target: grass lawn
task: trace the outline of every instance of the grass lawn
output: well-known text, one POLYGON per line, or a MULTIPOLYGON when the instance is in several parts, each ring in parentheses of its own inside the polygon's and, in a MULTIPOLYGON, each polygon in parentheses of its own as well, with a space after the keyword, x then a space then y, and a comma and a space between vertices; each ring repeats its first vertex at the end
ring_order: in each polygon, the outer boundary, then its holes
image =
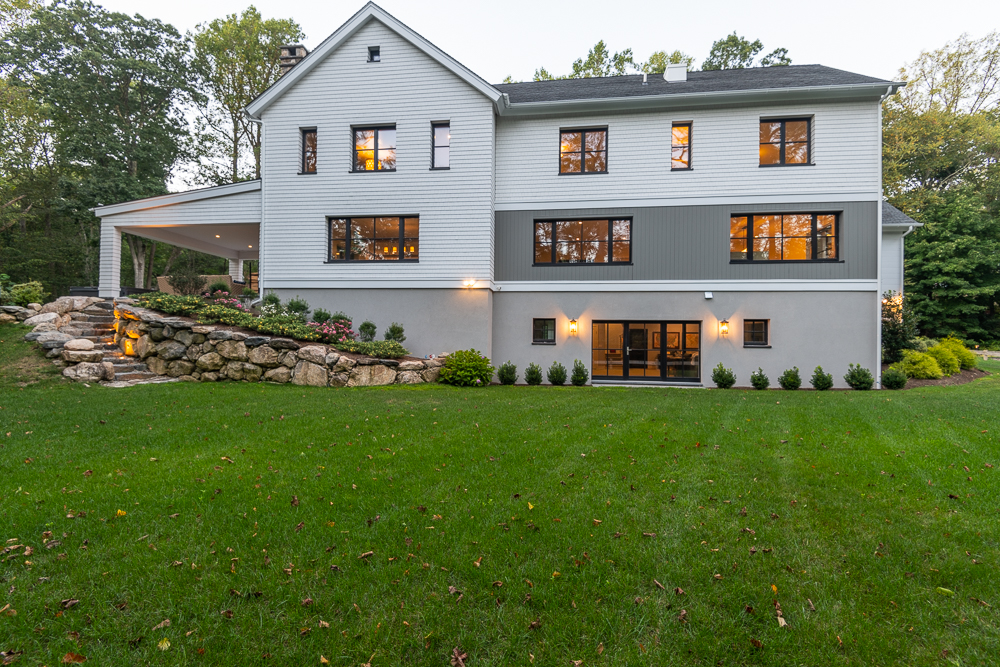
POLYGON ((1000 375, 966 385, 899 392, 814 392, 496 387, 466 391, 437 386, 343 389, 241 384, 167 384, 115 390, 66 384, 25 360, 14 326, 0 331, 0 439, 0 547, 18 545, 0 559, 0 651, 20 651, 19 664, 55 666, 69 653, 85 656, 88 664, 215 665, 447 665, 457 646, 468 666, 493 665, 867 665, 995 665, 1000 654, 1000 375), (18 387, 25 372, 38 382, 18 387), (779 627, 776 601, 788 626, 779 627))

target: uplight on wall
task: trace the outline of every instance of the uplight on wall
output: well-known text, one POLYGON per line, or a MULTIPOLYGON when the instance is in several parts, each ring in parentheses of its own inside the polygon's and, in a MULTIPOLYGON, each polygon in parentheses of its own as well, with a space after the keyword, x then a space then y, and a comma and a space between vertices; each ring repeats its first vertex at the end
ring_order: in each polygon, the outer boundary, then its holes
POLYGON ((719 324, 719 332, 721 336, 728 336, 729 332, 729 320, 721 320, 719 324))
POLYGON ((569 331, 570 335, 574 335, 574 336, 578 334, 578 323, 576 319, 571 319, 569 322, 569 331))
POLYGON ((475 286, 477 280, 473 279, 469 279, 464 281, 464 283, 463 283, 465 287, 470 289, 475 286))

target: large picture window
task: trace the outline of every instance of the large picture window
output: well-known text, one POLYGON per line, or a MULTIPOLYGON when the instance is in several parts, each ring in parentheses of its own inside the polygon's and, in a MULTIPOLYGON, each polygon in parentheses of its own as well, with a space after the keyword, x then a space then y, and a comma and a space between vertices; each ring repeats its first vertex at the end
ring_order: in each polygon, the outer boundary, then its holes
POLYGON ((391 261, 410 260, 414 261, 419 259, 419 219, 415 217, 392 217, 329 218, 330 249, 329 261, 391 261))
POLYGON ((365 128, 354 128, 354 171, 396 171, 396 127, 365 128))
POLYGON ((800 119, 766 120, 760 121, 760 166, 806 165, 810 163, 810 118, 800 119))
POLYGON ((583 130, 567 130, 561 131, 560 140, 560 173, 566 174, 575 173, 605 173, 607 169, 607 129, 587 129, 583 130))
POLYGON ((631 262, 631 219, 608 219, 561 221, 534 221, 534 264, 573 264, 616 263, 623 264, 631 262))
POLYGON ((730 260, 734 262, 753 261, 826 261, 838 259, 839 218, 837 214, 771 214, 735 215, 730 218, 730 260))

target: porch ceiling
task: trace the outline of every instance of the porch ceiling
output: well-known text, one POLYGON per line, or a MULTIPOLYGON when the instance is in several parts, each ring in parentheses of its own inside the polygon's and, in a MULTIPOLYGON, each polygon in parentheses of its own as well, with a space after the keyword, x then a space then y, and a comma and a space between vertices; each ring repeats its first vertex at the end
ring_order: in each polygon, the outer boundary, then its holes
POLYGON ((254 260, 259 258, 259 249, 260 223, 198 223, 197 224, 121 226, 120 230, 126 233, 225 258, 254 260))

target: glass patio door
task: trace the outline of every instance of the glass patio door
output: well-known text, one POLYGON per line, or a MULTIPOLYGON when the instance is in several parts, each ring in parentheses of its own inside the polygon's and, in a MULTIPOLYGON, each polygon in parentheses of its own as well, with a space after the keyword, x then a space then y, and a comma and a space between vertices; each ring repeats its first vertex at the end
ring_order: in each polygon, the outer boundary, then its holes
POLYGON ((627 323, 627 362, 626 375, 631 378, 660 378, 662 374, 662 323, 627 323))
POLYGON ((593 322, 591 375, 596 379, 665 380, 697 382, 700 378, 700 323, 694 322, 593 322))

